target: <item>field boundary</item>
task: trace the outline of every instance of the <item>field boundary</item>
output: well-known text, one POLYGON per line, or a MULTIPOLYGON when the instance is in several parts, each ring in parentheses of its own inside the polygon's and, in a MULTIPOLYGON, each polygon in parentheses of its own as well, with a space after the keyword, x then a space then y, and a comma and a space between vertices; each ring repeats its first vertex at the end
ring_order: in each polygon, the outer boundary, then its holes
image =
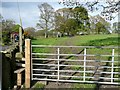
MULTIPOLYGON (((90 83, 101 84, 105 84, 120 85, 119 79, 120 73, 119 71, 120 67, 118 63, 118 60, 115 58, 120 56, 116 55, 116 52, 114 51, 120 47, 104 46, 61 46, 43 45, 31 45, 30 40, 26 40, 26 44, 28 41, 29 45, 29 49, 26 49, 26 55, 29 55, 29 60, 27 56, 25 57, 28 59, 28 63, 26 59, 26 64, 31 63, 27 68, 26 66, 26 70, 29 70, 30 73, 27 74, 27 76, 31 77, 31 80, 52 81, 61 82, 67 82, 86 83, 90 83), (33 47, 34 48, 54 48, 56 49, 56 53, 38 53, 32 52, 33 47), (108 49, 112 51, 110 54, 105 54, 87 54, 87 51, 95 48, 100 49, 100 50, 104 49, 108 49), (60 52, 61 48, 82 48, 80 53, 79 54, 75 53, 65 54, 60 52), (78 59, 64 58, 62 57, 67 57, 69 56, 81 58, 84 58, 82 59, 78 59), (103 57, 103 60, 99 59, 100 60, 88 59, 89 58, 95 58, 97 57, 103 57), (56 58, 51 58, 45 57, 47 58, 41 58, 41 56, 56 56, 56 58), (67 62, 78 62, 72 64, 67 62), (106 60, 104 60, 104 57, 109 58, 106 60), (73 67, 75 68, 77 69, 73 69, 73 67), (29 68, 31 69, 28 69, 29 68)), ((27 45, 26 46, 27 48, 27 45)))

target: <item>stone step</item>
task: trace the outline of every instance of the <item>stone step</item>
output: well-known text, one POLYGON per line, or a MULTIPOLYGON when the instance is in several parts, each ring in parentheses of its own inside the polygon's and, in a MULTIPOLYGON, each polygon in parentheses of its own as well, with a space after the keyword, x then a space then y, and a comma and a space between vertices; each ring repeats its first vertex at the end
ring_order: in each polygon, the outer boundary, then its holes
POLYGON ((23 58, 23 54, 19 52, 18 53, 17 52, 15 56, 16 58, 17 59, 22 59, 23 58))

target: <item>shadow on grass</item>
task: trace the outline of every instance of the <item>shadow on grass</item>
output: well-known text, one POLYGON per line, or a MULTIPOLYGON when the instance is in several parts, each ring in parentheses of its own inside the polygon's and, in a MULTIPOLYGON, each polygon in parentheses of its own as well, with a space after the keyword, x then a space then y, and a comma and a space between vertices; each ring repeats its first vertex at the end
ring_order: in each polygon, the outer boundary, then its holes
POLYGON ((118 39, 119 41, 120 37, 111 37, 104 39, 100 39, 92 40, 87 43, 86 43, 82 45, 95 46, 106 46, 111 45, 118 46, 119 43, 118 39))

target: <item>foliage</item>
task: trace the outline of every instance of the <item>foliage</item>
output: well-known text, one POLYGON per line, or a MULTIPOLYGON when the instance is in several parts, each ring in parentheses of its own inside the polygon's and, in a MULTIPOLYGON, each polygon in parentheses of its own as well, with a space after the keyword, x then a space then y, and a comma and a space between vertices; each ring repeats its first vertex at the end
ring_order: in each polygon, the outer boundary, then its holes
POLYGON ((96 24, 96 30, 97 34, 101 34, 99 33, 101 32, 105 33, 107 30, 104 25, 100 22, 99 22, 97 23, 96 24))
POLYGON ((19 29, 20 25, 18 24, 16 25, 14 25, 12 29, 13 32, 19 32, 19 29))
POLYGON ((86 9, 84 7, 80 6, 81 7, 76 7, 73 9, 74 17, 77 21, 78 25, 78 27, 79 27, 81 31, 86 31, 86 29, 85 29, 86 27, 88 31, 89 29, 88 30, 89 26, 89 20, 88 13, 86 9))
POLYGON ((86 9, 84 7, 80 6, 81 7, 76 7, 73 9, 74 17, 78 22, 78 23, 83 22, 85 22, 81 20, 88 20, 89 18, 88 17, 88 13, 86 9), (80 20, 82 21, 79 21, 80 20))
POLYGON ((93 11, 97 11, 102 9, 101 15, 104 16, 105 19, 108 20, 113 20, 117 15, 114 14, 118 14, 119 10, 119 6, 120 2, 119 0, 115 1, 117 0, 113 1, 115 0, 110 0, 104 1, 104 5, 103 2, 99 1, 101 0, 91 1, 92 2, 87 1, 84 3, 80 2, 82 1, 70 0, 62 0, 58 3, 61 4, 62 4, 72 8, 76 6, 85 6, 87 10, 93 12, 93 11))
POLYGON ((2 43, 5 44, 9 44, 11 40, 10 41, 11 37, 11 33, 14 32, 19 32, 19 29, 20 25, 16 24, 15 25, 15 21, 10 19, 6 19, 6 21, 1 15, 0 13, 0 33, 2 36, 2 43))
POLYGON ((2 23, 0 27, 1 27, 2 37, 2 43, 7 44, 9 44, 10 40, 10 35, 13 30, 13 28, 15 24, 13 23, 16 23, 12 20, 6 20, 2 19, 0 23, 2 23))
POLYGON ((90 27, 91 31, 89 32, 96 34, 94 33, 98 33, 97 27, 98 28, 97 26, 104 26, 100 28, 104 28, 105 29, 100 32, 105 33, 110 33, 111 29, 110 31, 110 23, 108 22, 103 18, 99 15, 95 15, 97 16, 90 16, 90 27))
POLYGON ((65 31, 65 27, 66 27, 64 23, 65 23, 65 18, 59 14, 57 12, 59 11, 57 11, 55 17, 55 27, 56 31, 62 33, 62 35, 65 31), (58 15, 57 16, 57 14, 58 14, 58 15))
POLYGON ((48 30, 50 30, 53 26, 54 22, 53 24, 54 18, 54 10, 52 6, 47 3, 44 3, 38 6, 38 7, 40 11, 39 23, 37 23, 37 27, 40 29, 46 30, 45 31, 45 38, 49 37, 48 36, 47 32, 48 34, 48 30))
POLYGON ((35 37, 43 37, 44 35, 45 30, 37 30, 35 33, 35 37))
POLYGON ((63 8, 56 11, 55 20, 55 28, 57 31, 62 33, 63 34, 67 33, 68 37, 70 35, 76 35, 78 31, 79 32, 81 31, 83 32, 88 31, 89 33, 89 24, 90 26, 89 21, 88 13, 87 11, 84 7, 80 6, 81 7, 69 8, 63 8))
POLYGON ((31 27, 28 27, 24 29, 25 33, 24 31, 25 38, 29 38, 33 39, 35 36, 35 30, 36 32, 35 28, 31 27))
POLYGON ((10 33, 6 31, 2 31, 2 43, 6 44, 5 45, 9 44, 10 40, 10 33))
POLYGON ((113 33, 120 33, 120 29, 119 31, 120 27, 120 22, 114 22, 113 25, 112 29, 113 27, 113 33))
POLYGON ((75 35, 77 31, 76 32, 77 28, 77 21, 74 19, 68 19, 65 24, 66 24, 66 28, 65 32, 67 32, 68 36, 71 35, 75 35))
POLYGON ((26 38, 30 36, 29 35, 27 31, 26 30, 23 34, 26 38))

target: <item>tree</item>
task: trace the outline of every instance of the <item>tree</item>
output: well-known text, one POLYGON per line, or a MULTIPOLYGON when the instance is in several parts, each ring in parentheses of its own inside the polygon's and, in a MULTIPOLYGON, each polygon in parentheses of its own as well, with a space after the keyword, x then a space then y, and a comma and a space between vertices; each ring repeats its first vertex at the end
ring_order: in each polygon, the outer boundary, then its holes
POLYGON ((84 7, 80 6, 78 8, 78 6, 74 8, 73 11, 74 15, 73 13, 75 20, 76 18, 76 20, 78 24, 79 30, 82 31, 89 31, 89 20, 88 13, 86 9, 84 7))
POLYGON ((15 25, 15 21, 7 19, 8 20, 2 20, 2 30, 3 30, 11 32, 14 25, 15 25))
POLYGON ((11 20, 4 20, 3 18, 2 22, 2 26, 1 24, 2 30, 2 43, 7 44, 10 42, 10 35, 12 31, 15 24, 15 21, 11 20))
POLYGON ((75 35, 77 32, 77 26, 78 28, 77 21, 74 19, 68 19, 65 24, 66 24, 66 31, 64 32, 66 32, 68 36, 73 35, 75 35))
POLYGON ((104 10, 101 12, 101 15, 105 17, 106 20, 111 20, 115 18, 118 14, 118 13, 120 9, 119 4, 120 6, 120 1, 118 0, 105 0, 103 5, 103 3, 101 3, 101 0, 91 1, 92 2, 88 1, 84 2, 86 3, 82 3, 81 0, 62 0, 58 3, 60 4, 67 5, 69 7, 79 6, 83 6, 87 8, 87 10, 91 11, 91 12, 102 9, 104 10), (116 13, 117 15, 115 15, 116 13))
POLYGON ((63 9, 58 9, 56 12, 57 14, 62 16, 62 18, 63 16, 65 20, 66 20, 70 18, 74 16, 73 15, 72 8, 61 8, 63 9))
POLYGON ((107 30, 104 25, 100 22, 97 22, 96 25, 96 30, 97 34, 100 34, 100 32, 105 33, 107 32, 107 30))
POLYGON ((69 35, 69 34, 73 34, 74 32, 74 34, 78 32, 83 31, 83 32, 85 31, 89 31, 89 19, 87 10, 83 7, 77 7, 73 8, 63 8, 56 11, 55 20, 55 29, 63 34, 66 33, 69 35), (73 30, 73 28, 75 29, 77 30, 73 30))
POLYGON ((21 25, 17 24, 13 26, 12 31, 15 32, 19 32, 19 28, 20 26, 21 25))
POLYGON ((119 31, 120 27, 120 22, 114 22, 112 27, 113 29, 113 33, 120 33, 120 29, 119 31))
MULTIPOLYGON (((2 40, 2 20, 3 18, 1 14, 0 15, 0 41, 3 41, 2 40)), ((3 42, 0 42, 1 43, 3 42)))
POLYGON ((35 28, 31 27, 28 27, 24 29, 25 33, 24 33, 26 37, 32 38, 35 37, 35 30, 36 32, 35 28))
POLYGON ((52 27, 53 29, 54 22, 53 24, 54 18, 54 10, 52 6, 47 3, 44 3, 38 6, 40 13, 39 19, 39 23, 37 23, 37 27, 41 29, 45 30, 45 38, 49 37, 48 36, 47 31, 48 33, 48 29, 49 31, 52 27))
POLYGON ((55 14, 55 28, 56 32, 59 32, 63 34, 65 31, 65 21, 66 21, 64 17, 57 11, 55 14))
POLYGON ((107 31, 104 32, 107 32, 108 30, 108 34, 109 33, 111 29, 110 30, 110 25, 112 25, 99 15, 95 15, 97 16, 90 16, 90 17, 89 21, 90 19, 90 24, 91 32, 94 33, 96 32, 95 27, 96 29, 96 23, 100 22, 103 26, 104 24, 104 28, 105 27, 107 31))
POLYGON ((36 38, 37 37, 41 37, 42 36, 43 38, 45 30, 37 30, 35 33, 36 38))

